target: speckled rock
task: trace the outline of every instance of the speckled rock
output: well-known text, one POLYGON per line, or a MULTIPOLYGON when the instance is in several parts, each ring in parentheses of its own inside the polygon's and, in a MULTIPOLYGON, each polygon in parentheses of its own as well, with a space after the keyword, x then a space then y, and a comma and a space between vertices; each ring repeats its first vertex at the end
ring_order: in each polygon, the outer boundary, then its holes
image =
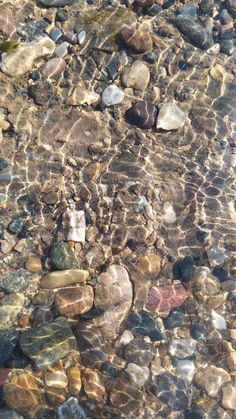
POLYGON ((119 412, 123 413, 127 416, 134 413, 138 411, 142 408, 143 398, 143 392, 134 385, 130 383, 117 378, 113 383, 111 388, 110 395, 110 401, 113 407, 115 407, 119 412))
POLYGON ((52 78, 60 74, 65 70, 66 66, 66 61, 61 58, 56 57, 51 59, 47 62, 45 64, 42 68, 41 71, 43 77, 48 78, 52 78))
POLYGON ((58 312, 63 316, 69 317, 78 315, 86 312, 93 306, 93 302, 94 296, 92 287, 88 285, 82 286, 62 289, 56 292, 55 297, 55 306, 58 312))
POLYGON ((18 314, 20 313, 23 307, 25 300, 24 294, 18 293, 14 293, 7 295, 0 299, 0 330, 4 330, 11 329, 12 327, 16 322, 18 314))
POLYGON ((80 322, 75 327, 74 331, 77 341, 82 363, 84 367, 99 368, 101 364, 107 360, 107 356, 105 352, 105 347, 106 347, 104 338, 102 335, 101 331, 98 327, 91 323, 87 322, 80 322))
POLYGON ((63 270, 75 268, 78 268, 79 262, 79 260, 76 254, 71 248, 68 243, 62 242, 60 242, 53 245, 50 252, 50 258, 51 262, 55 269, 63 270))
POLYGON ((222 404, 225 409, 231 409, 235 411, 236 411, 236 382, 231 382, 233 383, 229 383, 225 384, 222 388, 223 392, 223 395, 222 404))
POLYGON ((196 348, 197 343, 195 340, 191 339, 187 339, 181 338, 183 339, 172 339, 169 344, 169 352, 171 356, 182 359, 186 358, 192 355, 193 355, 194 352, 196 348))
POLYGON ((68 387, 69 393, 73 395, 74 396, 78 395, 80 391, 82 386, 81 375, 80 369, 77 367, 69 367, 66 371, 66 372, 68 379, 68 387))
POLYGON ((19 335, 19 331, 18 331, 14 329, 10 330, 2 331, 0 333, 0 365, 6 361, 10 358, 15 348, 18 341, 19 335))
POLYGON ((176 25, 182 34, 186 35, 190 40, 193 44, 202 49, 206 50, 213 46, 214 42, 213 41, 212 36, 200 22, 189 17, 190 16, 178 15, 176 19, 176 25))
POLYGON ((69 286, 78 283, 82 283, 86 281, 88 279, 89 275, 88 271, 84 270, 76 269, 69 269, 67 270, 57 271, 51 272, 44 276, 40 284, 41 288, 53 289, 63 287, 69 286))
POLYGON ((162 340, 163 338, 162 332, 157 324, 156 320, 148 313, 144 311, 142 311, 135 313, 136 312, 132 312, 128 315, 127 322, 127 328, 131 330, 134 336, 147 336, 153 341, 162 340))
POLYGON ((119 104, 123 101, 124 97, 124 92, 115 85, 113 84, 112 84, 105 88, 105 89, 102 94, 102 101, 105 106, 111 106, 119 104))
POLYGON ((34 417, 36 412, 43 406, 43 399, 42 392, 38 386, 36 380, 31 373, 24 371, 25 372, 13 373, 10 378, 8 383, 4 383, 3 389, 5 401, 7 406, 12 408, 16 410, 22 414, 30 417, 34 417))
POLYGON ((32 276, 28 271, 23 269, 18 269, 20 270, 10 272, 10 273, 4 275, 0 275, 0 289, 7 293, 18 292, 26 290, 32 276))
POLYGON ((127 110, 125 115, 127 119, 128 122, 142 128, 150 128, 154 126, 156 121, 157 113, 157 109, 151 102, 147 101, 140 101, 135 103, 132 107, 127 110))
POLYGON ((20 341, 20 345, 22 352, 32 360, 38 369, 43 369, 57 360, 64 357, 69 351, 76 350, 76 341, 68 322, 64 317, 60 317, 51 323, 46 323, 37 328, 25 331, 21 334, 20 341))
POLYGON ((124 347, 121 353, 123 358, 130 363, 134 363, 140 365, 138 366, 143 366, 147 365, 153 360, 155 353, 155 349, 152 343, 146 342, 140 338, 136 338, 131 341, 131 342, 124 346, 124 347))
POLYGON ((230 381, 230 376, 227 371, 221 368, 218 368, 214 366, 208 366, 208 367, 201 369, 196 375, 195 373, 194 379, 199 386, 203 388, 207 393, 208 395, 212 397, 216 397, 218 393, 221 386, 225 383, 229 381, 230 381))
POLYGON ((120 38, 126 45, 132 49, 137 53, 143 53, 148 51, 152 49, 153 43, 152 44, 152 39, 149 32, 141 29, 135 29, 124 26, 119 33, 120 38))
POLYGON ((163 104, 159 112, 157 119, 156 128, 159 129, 168 130, 166 131, 172 130, 176 130, 180 128, 184 125, 186 119, 186 115, 185 114, 175 103, 168 102, 163 104))
POLYGON ((98 401, 102 401, 105 395, 106 391, 106 390, 102 382, 101 376, 100 375, 97 371, 90 368, 86 368, 82 370, 82 381, 84 390, 89 399, 95 400, 98 401))
POLYGON ((132 303, 132 285, 130 281, 128 273, 124 267, 117 265, 111 265, 108 270, 100 275, 98 279, 98 284, 95 288, 95 294, 94 303, 95 307, 106 311, 101 316, 96 319, 97 324, 101 329, 104 334, 111 337, 115 337, 118 328, 128 313, 132 303))
POLYGON ((125 87, 129 87, 133 88, 137 90, 144 90, 147 88, 150 78, 150 72, 148 66, 143 62, 139 60, 135 60, 137 61, 134 61, 130 68, 126 70, 122 76, 122 81, 125 87))
POLYGON ((129 363, 126 368, 125 370, 128 375, 132 381, 136 384, 141 387, 145 385, 149 378, 150 372, 148 367, 144 366, 142 367, 137 365, 133 363, 129 363))
POLYGON ((155 312, 160 312, 168 310, 172 308, 178 307, 182 305, 184 301, 188 298, 188 294, 186 290, 182 284, 175 284, 173 285, 169 285, 157 287, 152 287, 149 292, 149 296, 147 306, 148 309, 155 312))
POLYGON ((56 370, 58 371, 49 372, 51 371, 46 371, 44 375, 44 380, 47 386, 61 389, 62 388, 66 388, 68 384, 68 379, 64 371, 56 370))
POLYGON ((2 61, 0 65, 1 70, 6 74, 13 77, 18 77, 23 75, 31 71, 33 67, 35 61, 40 58, 48 55, 52 55, 55 48, 55 43, 50 38, 46 37, 42 37, 37 40, 32 42, 26 43, 21 44, 17 49, 11 52, 2 54, 2 61))
POLYGON ((85 419, 88 417, 83 409, 79 404, 78 399, 74 397, 70 397, 67 401, 62 404, 58 409, 58 419, 74 419, 76 418, 81 419, 85 419))

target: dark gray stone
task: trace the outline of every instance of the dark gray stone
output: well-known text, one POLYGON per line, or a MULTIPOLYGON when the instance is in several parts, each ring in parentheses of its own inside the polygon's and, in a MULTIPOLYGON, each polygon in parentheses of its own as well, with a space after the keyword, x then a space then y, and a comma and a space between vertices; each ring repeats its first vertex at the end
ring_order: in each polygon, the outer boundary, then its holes
POLYGON ((70 397, 67 401, 62 404, 58 409, 58 419, 85 419, 88 417, 83 409, 79 404, 78 400, 74 397, 70 397))
POLYGON ((10 408, 4 408, 0 409, 0 419, 24 419, 24 417, 19 413, 15 410, 10 408))
POLYGON ((206 50, 213 46, 214 42, 212 37, 211 35, 201 23, 188 17, 189 16, 178 15, 176 19, 176 25, 182 34, 186 35, 194 45, 204 50, 206 50))
POLYGON ((186 3, 186 4, 177 8, 176 13, 178 15, 182 15, 187 16, 191 18, 196 18, 197 16, 197 5, 196 5, 192 3, 186 3))
POLYGON ((10 358, 16 346, 18 339, 19 335, 19 331, 12 329, 13 330, 4 331, 0 331, 0 364, 2 364, 10 358))

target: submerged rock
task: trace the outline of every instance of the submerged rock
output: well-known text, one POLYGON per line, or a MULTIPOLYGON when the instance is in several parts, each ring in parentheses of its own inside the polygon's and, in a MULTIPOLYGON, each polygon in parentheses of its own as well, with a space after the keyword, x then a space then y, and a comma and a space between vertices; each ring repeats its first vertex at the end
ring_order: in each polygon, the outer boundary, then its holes
POLYGON ((71 210, 67 209, 67 210, 63 215, 63 219, 64 227, 67 231, 67 235, 66 239, 69 241, 80 242, 85 242, 86 228, 85 212, 82 209, 81 211, 71 210))
MULTIPOLYGON (((66 100, 66 104, 74 106, 82 105, 86 104, 90 105, 95 104, 100 101, 100 95, 91 90, 87 89, 84 83, 83 82, 79 82, 77 86, 70 97, 66 100)), ((79 211, 79 213, 85 212, 83 211, 79 211)))
POLYGON ((54 268, 61 270, 65 270, 75 268, 77 268, 79 264, 79 260, 76 254, 71 248, 68 243, 62 242, 60 242, 53 245, 50 252, 50 259, 54 268))
POLYGON ((73 4, 74 0, 39 0, 39 4, 46 7, 62 7, 73 4))
POLYGON ((83 387, 85 392, 89 399, 95 400, 98 401, 102 401, 105 395, 106 391, 106 390, 102 382, 101 376, 97 371, 90 368, 86 368, 82 370, 82 377, 83 387))
POLYGON ((127 328, 131 330, 134 336, 148 336, 152 341, 156 341, 164 339, 161 331, 155 319, 148 313, 144 311, 141 311, 136 313, 135 312, 131 312, 128 316, 127 323, 127 328))
POLYGON ((69 317, 84 313, 88 311, 93 305, 93 300, 94 296, 92 287, 88 285, 82 286, 62 289, 56 292, 55 297, 55 305, 58 312, 63 316, 69 317))
POLYGON ((183 359, 193 355, 194 352, 196 348, 197 343, 195 340, 191 339, 172 339, 170 342, 169 347, 169 351, 170 355, 178 358, 183 359))
POLYGON ((158 114, 156 127, 157 129, 170 130, 176 130, 180 128, 184 125, 186 118, 186 116, 184 112, 177 107, 174 103, 168 102, 163 104, 158 114))
POLYGON ((230 376, 227 371, 221 368, 218 368, 214 366, 209 366, 207 367, 202 369, 196 374, 195 374, 194 378, 197 384, 205 390, 209 396, 213 397, 217 396, 218 393, 221 386, 225 383, 229 381, 230 381, 230 376))
POLYGON ((214 42, 212 36, 202 24, 198 21, 193 19, 188 16, 180 14, 179 14, 176 19, 176 25, 182 34, 186 35, 193 43, 193 44, 202 49, 206 50, 213 46, 214 42))
MULTIPOLYGON (((227 383, 227 384, 223 386, 222 391, 223 389, 223 395, 222 404, 225 409, 231 409, 235 411, 236 411, 236 383, 235 381, 231 383, 227 383)), ((235 11, 236 13, 236 8, 235 11)))
POLYGON ((18 293, 12 293, 12 294, 4 296, 4 297, 0 299, 0 330, 4 330, 11 329, 12 327, 16 322, 18 314, 20 313, 23 307, 25 300, 24 294, 18 293))
POLYGON ((102 334, 100 329, 94 324, 89 322, 81 322, 76 325, 74 332, 78 343, 78 347, 80 352, 81 359, 83 366, 94 368, 99 368, 102 363, 106 362, 107 358, 105 351, 105 340, 102 334))
POLYGON ((102 101, 104 105, 109 107, 110 106, 116 105, 122 102, 124 98, 124 92, 115 85, 113 84, 105 88, 105 89, 102 94, 102 101))
POLYGON ((120 39, 129 47, 135 51, 137 53, 143 53, 148 51, 151 50, 153 45, 152 40, 150 33, 146 30, 129 28, 130 27, 125 26, 120 30, 119 35, 120 39))
POLYGON ((154 126, 156 121, 157 113, 157 109, 151 102, 147 101, 140 101, 136 103, 132 106, 132 107, 128 109, 126 113, 126 117, 129 123, 137 125, 138 127, 145 128, 150 128, 154 126))
POLYGON ((152 287, 149 292, 149 296, 147 306, 148 309, 155 312, 159 312, 169 310, 169 309, 181 306, 188 297, 188 293, 184 287, 180 284, 175 284, 173 285, 169 285, 157 287, 152 287))
POLYGON ((58 57, 50 59, 47 63, 46 61, 45 65, 42 67, 41 72, 43 77, 48 78, 52 78, 60 74, 64 71, 66 67, 66 63, 64 59, 63 61, 63 58, 56 58, 58 57))
POLYGON ((23 43, 15 50, 11 52, 2 54, 2 60, 0 64, 1 70, 6 74, 13 77, 18 77, 23 75, 31 71, 36 60, 40 58, 48 55, 52 55, 54 51, 55 47, 55 43, 50 38, 46 37, 42 37, 32 42, 23 43))
POLYGON ((133 363, 129 363, 126 368, 125 370, 126 372, 129 376, 132 381, 139 386, 141 386, 141 387, 145 385, 149 378, 150 372, 148 367, 144 366, 142 367, 137 365, 133 363))
POLYGON ((49 273, 43 277, 40 284, 41 288, 52 289, 64 287, 72 285, 72 284, 81 283, 85 282, 88 278, 89 276, 89 272, 85 270, 75 269, 67 269, 69 270, 64 270, 51 272, 49 273))
POLYGON ((18 331, 14 329, 10 329, 12 330, 0 331, 0 364, 2 364, 10 358, 15 348, 18 341, 19 335, 19 331, 18 331))
POLYGON ((69 393, 75 396, 80 392, 82 386, 81 373, 79 368, 77 367, 69 367, 66 371, 66 372, 68 379, 68 387, 69 393))
POLYGON ((113 407, 115 407, 118 411, 124 413, 127 417, 127 415, 132 414, 138 411, 142 408, 143 398, 143 392, 134 385, 130 383, 117 378, 113 383, 111 388, 110 395, 110 401, 113 407))
POLYGON ((125 87, 129 87, 133 88, 137 90, 144 90, 147 88, 150 78, 150 72, 148 67, 142 61, 138 60, 136 60, 131 66, 130 68, 125 71, 122 77, 122 81, 125 87))
POLYGON ((20 270, 14 271, 4 275, 0 275, 0 289, 7 293, 18 292, 22 291, 26 289, 32 276, 28 271, 23 269, 18 269, 20 270))
POLYGON ((58 409, 58 419, 74 419, 76 418, 81 419, 85 419, 88 417, 83 409, 79 404, 78 399, 74 397, 71 397, 63 403, 58 409))
POLYGON ((76 350, 76 341, 68 322, 64 317, 60 317, 51 323, 46 323, 34 329, 23 332, 20 338, 20 345, 22 352, 32 360, 38 369, 43 369, 57 360, 64 357, 69 351, 76 350))

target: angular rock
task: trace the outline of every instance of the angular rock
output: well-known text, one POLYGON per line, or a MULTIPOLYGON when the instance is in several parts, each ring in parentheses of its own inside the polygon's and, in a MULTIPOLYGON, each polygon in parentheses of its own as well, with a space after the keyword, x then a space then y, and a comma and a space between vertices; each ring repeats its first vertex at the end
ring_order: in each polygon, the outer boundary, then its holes
POLYGON ((50 38, 46 37, 42 37, 37 40, 32 42, 26 43, 21 44, 17 49, 11 52, 2 54, 2 60, 0 64, 0 69, 6 74, 13 77, 18 77, 23 75, 31 71, 33 67, 35 61, 40 58, 45 56, 52 55, 55 48, 55 44, 50 38))
POLYGON ((64 371, 56 370, 58 371, 49 372, 51 371, 46 371, 44 375, 44 380, 47 386, 49 387, 53 387, 59 389, 63 388, 63 389, 67 387, 68 383, 68 379, 64 371))
POLYGON ((78 283, 82 283, 86 281, 89 277, 89 272, 85 270, 75 269, 67 269, 69 270, 64 270, 51 272, 44 276, 40 284, 41 288, 53 289, 58 288, 69 286, 78 283))
POLYGON ((12 329, 13 330, 1 331, 0 334, 0 365, 4 363, 6 361, 11 357, 14 350, 18 341, 19 335, 19 331, 12 329))
POLYGON ((58 409, 58 419, 76 419, 74 418, 81 419, 87 419, 87 415, 83 409, 79 404, 78 399, 74 397, 70 397, 67 401, 62 404, 58 409))
POLYGON ((36 380, 31 373, 24 371, 25 372, 13 373, 10 378, 9 382, 4 384, 3 389, 6 405, 29 417, 34 417, 36 413, 43 405, 43 395, 42 391, 38 386, 36 380))
POLYGON ((0 289, 7 293, 17 292, 24 291, 27 287, 32 276, 31 275, 28 271, 23 269, 18 269, 20 270, 14 271, 4 275, 0 275, 0 289))
POLYGON ((176 370, 178 374, 179 375, 184 379, 188 381, 188 382, 192 382, 193 377, 195 372, 195 366, 193 361, 189 360, 185 359, 187 360, 178 360, 177 363, 176 370))
MULTIPOLYGON (((227 383, 227 384, 223 386, 222 391, 223 389, 223 395, 222 404, 225 409, 231 409, 235 411, 236 411, 236 382, 231 382, 233 383, 227 383)), ((236 5, 235 7, 235 13, 236 11, 236 5)))
POLYGON ((6 36, 9 37, 12 35, 15 30, 15 24, 11 16, 5 12, 3 11, 1 11, 0 20, 0 33, 1 33, 6 36))
POLYGON ((99 308, 106 311, 101 316, 96 319, 96 323, 101 329, 104 334, 115 337, 116 331, 126 316, 132 304, 132 285, 130 281, 128 273, 124 267, 117 265, 111 265, 107 271, 101 274, 98 279, 98 284, 95 288, 95 295, 94 304, 96 308, 99 308))
POLYGON ((170 355, 177 358, 184 359, 192 355, 193 355, 194 352, 196 348, 197 343, 195 340, 191 339, 186 339, 182 338, 184 339, 172 339, 169 344, 169 351, 170 355))
POLYGON ((71 248, 68 243, 62 242, 58 242, 60 243, 55 243, 52 247, 50 253, 50 257, 52 264, 53 265, 55 269, 64 270, 68 269, 77 268, 79 264, 79 260, 77 256, 73 250, 71 248))
POLYGON ((102 94, 102 101, 105 106, 111 106, 119 104, 123 101, 124 97, 124 92, 115 85, 113 84, 112 84, 105 88, 105 89, 102 94))
MULTIPOLYGON (((70 97, 66 100, 66 104, 69 105, 75 106, 87 104, 88 105, 96 104, 100 99, 100 95, 96 93, 91 90, 87 89, 83 82, 79 82, 77 86, 70 97)), ((79 211, 79 213, 84 213, 84 211, 79 211)))
POLYGON ((129 47, 135 51, 137 53, 143 53, 148 51, 151 50, 153 45, 151 36, 149 32, 141 29, 135 29, 125 26, 120 30, 119 35, 120 39, 129 47))
POLYGON ((180 128, 184 125, 186 118, 186 116, 184 112, 177 107, 174 103, 168 102, 163 104, 159 112, 157 119, 156 127, 157 129, 170 130, 176 130, 180 128))
POLYGON ((60 74, 65 70, 66 66, 66 61, 61 58, 56 57, 51 59, 42 67, 41 72, 43 77, 48 78, 52 78, 60 74))
POLYGON ((53 363, 57 360, 64 357, 67 353, 76 349, 76 341, 68 322, 64 317, 60 317, 51 323, 46 323, 39 327, 22 333, 20 339, 20 345, 22 352, 32 360, 38 369, 42 369, 53 363))
POLYGON ((82 377, 83 387, 86 394, 88 398, 94 400, 98 401, 102 401, 105 395, 106 391, 106 390, 102 382, 100 374, 95 370, 88 368, 86 368, 82 370, 82 377))
POLYGON ((1 299, 0 300, 0 330, 4 330, 11 329, 12 327, 16 322, 18 314, 20 313, 24 304, 25 300, 25 298, 23 294, 17 293, 13 293, 9 295, 7 295, 1 299))
POLYGON ((129 123, 136 125, 141 128, 150 128, 154 126, 156 122, 157 113, 157 109, 151 102, 147 101, 140 101, 135 103, 132 107, 127 110, 125 115, 129 123))
POLYGON ((194 379, 198 385, 204 389, 210 397, 216 397, 218 393, 221 386, 225 383, 230 381, 230 376, 227 371, 223 370, 225 369, 215 367, 215 366, 212 365, 202 369, 196 374, 195 373, 194 379))
POLYGON ((66 372, 68 379, 68 387, 69 393, 73 395, 74 396, 78 395, 80 391, 82 386, 81 375, 80 369, 77 367, 69 367, 66 371, 66 372))
POLYGON ((188 293, 182 284, 172 284, 174 285, 169 285, 157 287, 152 287, 149 292, 149 296, 148 300, 147 307, 150 311, 159 312, 165 311, 173 308, 181 306, 188 297, 188 293))
POLYGON ((148 66, 140 60, 135 60, 137 61, 134 61, 130 68, 125 71, 122 77, 122 81, 125 87, 128 87, 133 88, 137 90, 144 90, 147 88, 150 78, 150 72, 148 66))
POLYGON ((66 239, 69 241, 80 242, 85 242, 86 228, 85 212, 82 209, 81 211, 71 210, 67 209, 67 210, 63 215, 63 219, 64 227, 67 231, 67 235, 66 239))
POLYGON ((87 312, 93 305, 94 294, 93 293, 93 288, 88 285, 86 286, 82 286, 70 288, 62 289, 56 292, 55 297, 55 306, 57 310, 62 316, 71 317, 87 312))
POLYGON ((26 262, 25 266, 27 270, 34 273, 38 273, 42 271, 42 265, 41 260, 37 257, 33 256, 29 256, 26 261, 26 262))
POLYGON ((129 376, 132 381, 139 386, 141 386, 141 387, 145 385, 149 378, 150 372, 148 367, 144 366, 142 367, 137 365, 133 363, 129 363, 126 368, 125 370, 126 372, 129 376))
POLYGON ((138 411, 142 408, 143 398, 143 392, 134 385, 130 383, 117 378, 113 383, 111 388, 110 395, 110 401, 113 407, 116 408, 119 412, 124 413, 128 418, 128 415, 133 414, 138 411))
POLYGON ((134 336, 147 336, 153 341, 162 340, 163 336, 160 329, 157 324, 156 320, 148 313, 144 311, 142 311, 135 313, 136 312, 132 312, 128 315, 127 324, 127 328, 131 330, 134 336))
POLYGON ((178 15, 175 22, 177 27, 180 31, 180 32, 188 37, 193 44, 200 48, 204 50, 208 49, 214 45, 214 42, 212 36, 200 22, 189 17, 190 16, 178 15))

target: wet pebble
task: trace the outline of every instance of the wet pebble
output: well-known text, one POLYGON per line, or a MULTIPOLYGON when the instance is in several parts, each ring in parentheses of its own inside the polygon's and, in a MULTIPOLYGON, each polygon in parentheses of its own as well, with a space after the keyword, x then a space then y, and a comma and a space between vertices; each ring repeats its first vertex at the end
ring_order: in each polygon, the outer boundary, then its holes
POLYGON ((68 243, 62 242, 60 242, 53 245, 50 252, 50 259, 52 264, 56 269, 63 270, 74 268, 77 268, 79 264, 79 261, 77 256, 73 250, 71 248, 68 243))
POLYGON ((181 6, 176 9, 176 14, 179 15, 179 14, 182 15, 187 16, 191 18, 196 18, 197 16, 197 6, 195 4, 191 3, 186 3, 185 5, 181 6))
POLYGON ((155 354, 155 350, 152 343, 145 342, 145 341, 139 338, 135 338, 128 344, 123 348, 122 357, 127 361, 130 363, 134 363, 139 365, 140 366, 144 366, 149 364, 153 359, 155 354))
MULTIPOLYGON (((100 99, 100 95, 93 91, 86 88, 85 84, 83 82, 79 82, 76 87, 71 96, 70 95, 66 102, 69 105, 75 106, 87 104, 90 105, 98 103, 100 99)), ((84 229, 83 240, 77 240, 82 236, 80 231, 80 237, 78 237, 78 233, 76 234, 75 235, 76 231, 75 231, 73 235, 73 232, 71 228, 70 236, 71 236, 70 240, 77 239, 73 241, 84 241, 85 231, 86 226, 84 222, 84 229)), ((82 224, 77 222, 78 223, 73 223, 75 227, 81 225, 82 224)))
POLYGON ((66 41, 73 45, 76 45, 77 43, 77 36, 74 32, 70 31, 65 31, 63 34, 63 36, 65 40, 66 41))
POLYGON ((227 384, 223 386, 222 391, 223 389, 223 395, 222 404, 225 409, 231 409, 235 411, 236 411, 236 382, 231 382, 233 383, 227 383, 227 384))
POLYGON ((147 336, 153 341, 160 340, 164 339, 161 331, 155 319, 148 313, 144 311, 141 311, 137 313, 133 312, 128 315, 127 322, 127 328, 131 330, 134 336, 147 336))
POLYGON ((83 45, 85 41, 86 37, 86 33, 83 29, 83 31, 79 32, 77 36, 78 42, 79 45, 83 45))
POLYGON ((173 103, 169 102, 163 104, 159 112, 157 119, 156 127, 157 129, 170 130, 176 130, 180 128, 184 125, 186 118, 186 116, 184 112, 177 106, 173 103))
POLYGON ((136 1, 140 6, 145 7, 153 5, 155 2, 155 0, 136 0, 136 1))
POLYGON ((150 78, 150 73, 149 69, 142 61, 138 60, 136 60, 131 66, 130 68, 125 71, 122 77, 122 81, 125 87, 129 87, 133 88, 137 90, 144 90, 147 88, 150 78))
POLYGON ((178 307, 182 305, 184 301, 188 298, 188 294, 185 288, 180 284, 175 284, 173 285, 169 285, 156 287, 152 287, 149 291, 147 306, 148 309, 155 312, 160 312, 168 310, 172 308, 178 307))
POLYGON ((35 256, 28 256, 27 260, 26 258, 25 268, 29 271, 33 273, 40 273, 42 270, 42 264, 41 259, 35 256))
POLYGON ((98 372, 94 370, 89 368, 86 368, 82 370, 82 381, 84 390, 89 399, 90 399, 98 401, 102 401, 105 395, 106 391, 106 390, 102 382, 101 376, 98 372))
POLYGON ((226 3, 227 8, 230 13, 235 17, 236 17, 236 1, 234 0, 227 0, 226 3))
POLYGON ((58 407, 58 419, 74 419, 76 418, 81 419, 85 419, 88 417, 87 416, 84 410, 80 405, 77 398, 73 397, 70 397, 69 399, 65 401, 62 405, 58 407))
POLYGON ((195 268, 195 262, 192 256, 186 256, 181 260, 179 260, 174 264, 173 269, 173 278, 175 279, 179 279, 184 282, 188 282, 192 280, 194 274, 195 268))
POLYGON ((190 334, 192 338, 200 342, 203 341, 205 341, 207 338, 208 333, 207 329, 203 326, 199 324, 191 324, 190 327, 190 334))
POLYGON ((100 329, 92 323, 88 322, 81 322, 76 325, 74 331, 78 345, 83 366, 95 368, 99 368, 102 363, 106 362, 107 358, 105 351, 105 341, 100 329))
POLYGON ((73 284, 81 283, 85 282, 88 278, 89 276, 89 272, 85 270, 75 269, 66 269, 68 270, 57 271, 51 272, 44 276, 42 279, 40 284, 41 288, 45 288, 50 289, 59 288, 69 286, 73 284))
POLYGON ((75 366, 75 367, 72 366, 67 369, 66 372, 68 380, 68 387, 69 393, 75 396, 79 394, 82 386, 81 373, 79 368, 75 366))
POLYGON ((60 29, 55 27, 55 28, 52 29, 50 33, 50 38, 55 42, 59 41, 62 36, 62 33, 60 29))
POLYGON ((15 325, 17 318, 23 307, 25 300, 24 294, 20 293, 12 293, 1 298, 0 301, 0 330, 6 330, 10 329, 15 325))
POLYGON ((214 6, 214 0, 201 0, 199 6, 200 11, 205 14, 210 14, 214 6))
POLYGON ((149 378, 150 372, 149 373, 149 368, 145 366, 142 367, 133 363, 129 363, 126 368, 125 370, 128 375, 132 381, 136 384, 141 387, 145 385, 149 378))
POLYGON ((177 358, 184 359, 193 355, 195 351, 197 343, 195 340, 191 339, 187 339, 181 338, 183 339, 172 339, 169 344, 169 351, 170 355, 177 358))
POLYGON ((171 328, 180 327, 184 324, 185 319, 185 315, 183 311, 177 310, 173 310, 169 315, 168 317, 164 319, 164 323, 167 328, 171 328))
POLYGON ((117 378, 113 383, 111 387, 110 396, 110 401, 113 407, 115 407, 120 412, 125 414, 126 416, 134 413, 140 410, 143 400, 143 392, 134 385, 130 383, 117 378))
POLYGON ((67 10, 63 9, 58 9, 56 16, 57 21, 62 22, 66 22, 64 21, 68 20, 68 14, 67 10))
POLYGON ((129 122, 142 128, 150 128, 154 126, 156 121, 157 113, 157 109, 151 102, 147 101, 139 101, 134 104, 126 113, 126 117, 128 121, 129 122))
POLYGON ((198 372, 195 374, 194 379, 198 385, 204 389, 210 397, 215 397, 218 393, 221 386, 225 383, 229 381, 230 381, 230 376, 227 371, 221 368, 218 368, 214 366, 209 366, 207 367, 202 369, 198 372))
POLYGON ((15 24, 13 19, 10 15, 3 11, 2 10, 0 17, 0 33, 1 33, 6 36, 9 37, 12 35, 15 30, 15 24))
POLYGON ((105 106, 111 106, 119 104, 123 101, 124 97, 124 92, 115 85, 110 85, 103 91, 102 96, 102 101, 105 106))
POLYGON ((66 42, 64 42, 56 47, 54 52, 54 56, 55 55, 59 58, 63 58, 64 56, 68 54, 68 49, 69 43, 65 41, 66 42))
POLYGON ((29 283, 32 278, 32 276, 27 270, 23 269, 19 269, 18 271, 13 271, 9 273, 4 275, 0 275, 0 288, 5 292, 9 293, 22 291, 26 289, 29 283))
POLYGON ((187 360, 178 360, 176 364, 176 370, 177 374, 181 376, 181 377, 189 382, 192 382, 195 372, 195 366, 193 361, 189 360, 185 359, 187 360))
POLYGON ((13 234, 19 234, 22 230, 24 226, 24 220, 21 218, 15 218, 15 219, 11 221, 11 222, 8 226, 8 231, 13 234))
POLYGON ((213 46, 214 43, 211 35, 204 27, 199 21, 193 19, 188 16, 181 15, 179 14, 176 19, 176 25, 182 34, 187 35, 194 45, 205 50, 206 50, 213 46))
POLYGON ((52 98, 54 94, 54 90, 53 86, 50 82, 46 81, 40 81, 38 82, 33 84, 29 86, 28 91, 29 96, 33 98, 35 103, 39 105, 45 105, 52 98))
POLYGON ((152 39, 149 32, 148 31, 140 30, 142 29, 137 30, 124 26, 119 33, 120 38, 126 45, 128 47, 134 50, 135 52, 139 53, 143 53, 148 51, 152 49, 153 43, 152 44, 152 39))
POLYGON ((61 58, 53 58, 47 62, 46 63, 42 68, 41 71, 43 77, 48 78, 52 78, 60 74, 65 70, 66 66, 66 62, 61 58))
POLYGON ((39 0, 40 5, 41 5, 45 7, 62 7, 73 4, 74 0, 39 0))
POLYGON ((0 331, 0 365, 1 365, 6 361, 11 358, 11 354, 12 355, 18 341, 19 335, 19 331, 18 331, 14 329, 10 329, 12 330, 0 331))
POLYGON ((146 54, 145 56, 146 62, 147 60, 150 64, 154 64, 155 63, 157 59, 157 56, 154 52, 150 52, 146 54))
POLYGON ((86 286, 82 286, 62 289, 56 292, 55 297, 55 306, 57 310, 62 316, 71 317, 87 312, 92 306, 94 297, 93 292, 93 288, 88 285, 86 286))
POLYGON ((49 323, 49 322, 53 321, 54 317, 53 311, 48 308, 44 307, 36 307, 33 313, 33 327, 36 327, 41 325, 45 323, 49 323))

